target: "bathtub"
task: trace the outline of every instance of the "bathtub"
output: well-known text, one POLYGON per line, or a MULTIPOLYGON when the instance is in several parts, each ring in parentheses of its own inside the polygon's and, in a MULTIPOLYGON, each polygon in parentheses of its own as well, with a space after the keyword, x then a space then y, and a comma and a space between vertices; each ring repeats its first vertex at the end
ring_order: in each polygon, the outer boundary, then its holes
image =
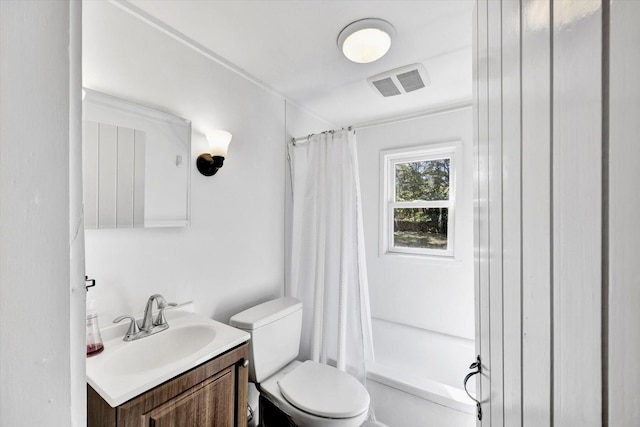
MULTIPOLYGON (((452 336, 379 319, 373 319, 373 330, 375 361, 367 363, 367 384, 376 418, 391 427, 475 427, 475 405, 464 392, 462 385, 463 378, 469 372, 468 367, 475 359, 475 348, 473 340, 452 336)), ((470 380, 469 390, 473 392, 476 385, 470 380)))

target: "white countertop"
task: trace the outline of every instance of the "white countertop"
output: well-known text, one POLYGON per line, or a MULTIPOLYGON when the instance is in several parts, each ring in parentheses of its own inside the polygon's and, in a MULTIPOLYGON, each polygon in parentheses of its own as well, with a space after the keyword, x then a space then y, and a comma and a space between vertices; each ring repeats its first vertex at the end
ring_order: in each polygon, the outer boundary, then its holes
POLYGON ((104 346, 104 352, 87 359, 86 366, 87 381, 111 407, 116 407, 162 383, 183 373, 249 340, 251 336, 246 332, 192 312, 193 308, 192 303, 164 311, 169 325, 168 329, 147 337, 128 342, 122 340, 127 329, 129 321, 101 329, 104 346))

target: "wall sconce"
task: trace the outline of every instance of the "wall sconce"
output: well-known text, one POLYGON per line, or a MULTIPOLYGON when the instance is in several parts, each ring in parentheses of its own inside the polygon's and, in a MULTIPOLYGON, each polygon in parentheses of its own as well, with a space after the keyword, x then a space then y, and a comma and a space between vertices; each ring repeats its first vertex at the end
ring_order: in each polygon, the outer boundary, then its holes
POLYGON ((228 147, 232 137, 231 133, 221 130, 216 130, 207 134, 206 137, 209 144, 210 152, 199 155, 196 163, 198 171, 205 176, 213 176, 223 165, 224 160, 227 155, 228 147))

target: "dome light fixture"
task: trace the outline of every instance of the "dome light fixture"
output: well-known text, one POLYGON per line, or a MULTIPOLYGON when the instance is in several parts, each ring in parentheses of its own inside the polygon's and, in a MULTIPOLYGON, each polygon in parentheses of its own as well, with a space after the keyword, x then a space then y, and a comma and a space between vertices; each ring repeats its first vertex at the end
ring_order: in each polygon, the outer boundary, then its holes
POLYGON ((338 37, 338 46, 346 57, 350 60, 357 63, 368 63, 376 61, 385 55, 391 47, 392 40, 395 35, 395 29, 390 23, 384 20, 376 18, 366 18, 351 23, 344 28, 340 33, 338 37))

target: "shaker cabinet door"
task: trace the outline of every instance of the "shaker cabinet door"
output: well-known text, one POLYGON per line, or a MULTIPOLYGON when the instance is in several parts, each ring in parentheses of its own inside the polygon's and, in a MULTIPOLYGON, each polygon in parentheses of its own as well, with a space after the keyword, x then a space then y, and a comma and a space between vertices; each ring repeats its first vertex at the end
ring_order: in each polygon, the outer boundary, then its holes
POLYGON ((208 379, 143 415, 143 426, 147 427, 234 427, 234 411, 235 376, 233 368, 228 368, 219 375, 208 379))

